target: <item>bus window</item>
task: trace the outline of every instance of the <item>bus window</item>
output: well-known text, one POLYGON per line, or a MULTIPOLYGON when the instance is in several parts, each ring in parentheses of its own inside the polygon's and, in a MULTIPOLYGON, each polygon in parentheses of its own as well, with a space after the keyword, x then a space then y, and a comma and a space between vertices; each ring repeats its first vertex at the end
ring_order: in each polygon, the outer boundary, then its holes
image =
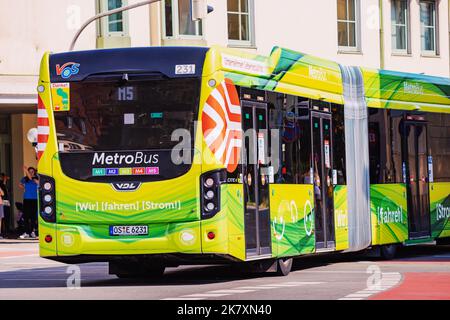
POLYGON ((369 108, 369 123, 368 127, 369 131, 368 135, 369 145, 370 182, 372 184, 395 183, 400 183, 402 179, 401 148, 401 133, 399 130, 400 121, 402 118, 401 114, 397 114, 392 120, 390 111, 376 108, 369 108))
POLYGON ((171 134, 176 129, 182 128, 192 131, 197 108, 199 85, 198 80, 186 79, 169 79, 171 80, 143 81, 131 82, 125 86, 112 82, 105 82, 71 83, 70 111, 55 112, 55 121, 67 122, 68 117, 73 119, 73 126, 59 127, 58 137, 72 142, 84 145, 88 148, 96 151, 107 150, 170 149, 179 142, 171 140, 171 134))
POLYGON ((336 175, 337 180, 335 184, 340 185, 346 185, 345 154, 345 141, 344 118, 344 106, 340 105, 332 104, 332 115, 333 141, 333 157, 334 159, 333 164, 336 175))
POLYGON ((402 138, 401 125, 403 117, 403 111, 390 110, 388 114, 388 120, 390 124, 391 146, 391 152, 390 152, 392 167, 391 181, 388 182, 393 183, 404 183, 402 157, 402 138))
MULTIPOLYGON (((194 137, 194 122, 197 118, 200 87, 200 80, 194 78, 158 79, 141 80, 143 79, 124 82, 118 81, 91 81, 73 82, 70 86, 70 110, 54 112, 62 169, 67 175, 76 179, 101 181, 104 177, 93 176, 92 169, 94 153, 98 156, 103 152, 114 157, 119 151, 123 154, 133 152, 157 153, 160 158, 159 176, 145 176, 145 179, 166 179, 181 175, 189 170, 191 163, 184 163, 180 165, 171 161, 171 150, 178 145, 181 141, 172 141, 172 134, 175 130, 184 129, 187 134, 187 144, 192 160, 194 137)), ((119 162, 117 155, 114 161, 114 168, 125 165, 123 156, 119 162)), ((183 147, 183 153, 186 148, 186 142, 183 147)))
POLYGON ((448 160, 450 156, 450 115, 448 114, 429 113, 427 116, 429 136, 428 139, 432 158, 433 168, 433 182, 450 182, 450 167, 448 164, 448 160))
POLYGON ((306 105, 299 104, 297 97, 287 95, 283 107, 271 116, 277 118, 278 129, 280 130, 281 147, 280 154, 280 168, 275 179, 275 183, 300 184, 308 184, 312 183, 310 170, 311 166, 311 140, 309 110, 306 105))

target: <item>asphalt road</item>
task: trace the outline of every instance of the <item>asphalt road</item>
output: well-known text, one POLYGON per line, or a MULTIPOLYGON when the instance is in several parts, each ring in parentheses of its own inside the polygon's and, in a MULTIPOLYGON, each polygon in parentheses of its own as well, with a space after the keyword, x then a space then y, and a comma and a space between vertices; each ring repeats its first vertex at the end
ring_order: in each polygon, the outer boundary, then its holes
POLYGON ((395 260, 385 261, 360 255, 346 254, 305 257, 296 259, 291 273, 286 277, 277 277, 270 273, 260 274, 243 274, 228 266, 187 266, 166 269, 165 275, 158 280, 140 279, 127 280, 108 275, 107 263, 94 263, 71 266, 40 258, 37 253, 38 245, 36 241, 2 240, 0 244, 0 299, 133 299, 193 300, 222 299, 302 300, 313 299, 351 300, 374 299, 443 299, 450 300, 450 246, 418 246, 403 248, 395 260))

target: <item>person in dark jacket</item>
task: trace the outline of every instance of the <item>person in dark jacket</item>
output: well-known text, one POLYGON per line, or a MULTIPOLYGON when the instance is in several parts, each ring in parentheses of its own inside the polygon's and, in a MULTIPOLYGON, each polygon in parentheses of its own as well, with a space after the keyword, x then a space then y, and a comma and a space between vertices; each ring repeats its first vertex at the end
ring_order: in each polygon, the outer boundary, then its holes
POLYGON ((2 225, 0 229, 0 234, 3 234, 4 237, 7 236, 10 231, 11 212, 10 205, 10 201, 8 187, 8 180, 11 178, 4 173, 0 173, 0 189, 3 193, 2 199, 3 205, 3 209, 4 217, 2 225))
POLYGON ((19 187, 24 190, 24 199, 23 203, 24 217, 26 225, 26 229, 25 233, 20 236, 21 239, 32 238, 37 238, 37 227, 38 207, 38 203, 37 199, 38 195, 39 178, 37 174, 37 170, 32 167, 23 166, 25 176, 20 181, 19 187))

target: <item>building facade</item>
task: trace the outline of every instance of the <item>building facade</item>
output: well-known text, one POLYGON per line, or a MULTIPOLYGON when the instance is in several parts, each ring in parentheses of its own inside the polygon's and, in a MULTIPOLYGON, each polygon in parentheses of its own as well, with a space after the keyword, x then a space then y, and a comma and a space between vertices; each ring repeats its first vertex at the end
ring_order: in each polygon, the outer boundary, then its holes
MULTIPOLYGON (((153 46, 190 45, 209 46, 215 44, 243 49, 268 55, 273 46, 285 47, 346 64, 450 77, 449 42, 449 0, 323 0, 319 1, 299 0, 208 0, 214 10, 203 21, 191 21, 189 0, 163 0, 153 4, 110 16, 88 26, 77 42, 74 50, 135 46, 153 46)), ((59 52, 67 51, 74 35, 83 22, 97 13, 135 3, 141 0, 52 0, 30 1, 25 0, 9 1, 1 0, 0 6, 0 171, 12 176, 10 187, 14 201, 21 201, 22 196, 18 183, 23 174, 22 165, 36 166, 35 150, 25 137, 28 130, 36 126, 36 89, 40 59, 45 51, 59 52)))

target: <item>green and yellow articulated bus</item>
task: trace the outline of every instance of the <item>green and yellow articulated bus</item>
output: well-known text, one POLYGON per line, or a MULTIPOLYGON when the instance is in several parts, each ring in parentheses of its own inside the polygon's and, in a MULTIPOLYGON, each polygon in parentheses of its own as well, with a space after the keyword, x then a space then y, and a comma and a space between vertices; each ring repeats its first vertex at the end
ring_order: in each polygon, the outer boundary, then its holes
POLYGON ((70 52, 44 55, 40 68, 38 112, 39 227, 41 256, 68 263, 109 261, 110 273, 121 277, 161 275, 166 267, 186 264, 241 263, 259 270, 271 270, 285 276, 291 270, 292 258, 301 255, 335 251, 348 252, 374 249, 389 258, 398 246, 435 242, 450 235, 450 79, 421 75, 346 66, 275 46, 269 57, 218 47, 148 47, 70 52))

